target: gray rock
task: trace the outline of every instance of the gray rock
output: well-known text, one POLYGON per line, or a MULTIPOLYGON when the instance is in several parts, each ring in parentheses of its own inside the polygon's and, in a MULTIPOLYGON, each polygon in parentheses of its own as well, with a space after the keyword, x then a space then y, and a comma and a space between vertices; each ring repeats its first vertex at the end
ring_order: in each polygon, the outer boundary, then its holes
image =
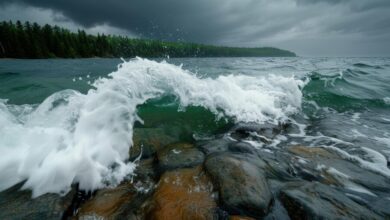
MULTIPOLYGON (((257 165, 250 163, 248 157, 241 157, 225 153, 226 154, 213 154, 208 157, 205 162, 205 168, 212 178, 215 186, 217 186, 219 193, 219 199, 222 207, 232 215, 246 215, 254 217, 264 216, 268 212, 272 199, 272 195, 266 180, 263 174, 257 165)), ((257 161, 261 160, 256 158, 257 161)))
POLYGON ((276 125, 267 123, 263 124, 259 124, 252 122, 248 122, 250 123, 240 123, 236 125, 232 128, 230 132, 233 138, 238 139, 240 139, 245 138, 249 136, 251 132, 254 132, 264 137, 264 138, 259 139, 267 144, 268 140, 266 139, 271 139, 276 135, 280 133, 284 128, 284 125, 276 125))
POLYGON ((249 143, 243 142, 234 142, 230 144, 228 148, 230 152, 239 153, 255 154, 255 148, 251 145, 249 143))
POLYGON ((293 182, 286 185, 280 192, 280 198, 284 206, 287 210, 291 219, 366 219, 383 219, 383 218, 365 207, 353 201, 340 192, 323 184, 315 182, 298 181, 300 182, 293 182))
POLYGON ((185 143, 178 143, 172 144, 167 146, 161 150, 157 153, 158 165, 161 171, 165 171, 174 169, 179 168, 188 168, 193 167, 202 163, 203 163, 205 157, 203 153, 191 144, 185 143))
POLYGON ((171 143, 178 141, 178 138, 167 135, 163 129, 159 128, 135 128, 133 135, 133 141, 134 143, 129 152, 130 160, 132 161, 136 159, 142 152, 141 158, 143 159, 150 158, 154 156, 158 150, 171 143))
POLYGON ((68 194, 62 197, 56 194, 45 194, 33 199, 30 190, 20 190, 22 183, 20 183, 0 193, 0 219, 19 219, 33 220, 50 219, 61 219, 64 213, 72 203, 73 198, 75 195, 75 190, 71 190, 68 194))
POLYGON ((210 141, 204 142, 198 145, 198 148, 207 155, 212 153, 223 152, 227 152, 230 144, 236 142, 226 138, 218 138, 220 139, 215 139, 210 141))

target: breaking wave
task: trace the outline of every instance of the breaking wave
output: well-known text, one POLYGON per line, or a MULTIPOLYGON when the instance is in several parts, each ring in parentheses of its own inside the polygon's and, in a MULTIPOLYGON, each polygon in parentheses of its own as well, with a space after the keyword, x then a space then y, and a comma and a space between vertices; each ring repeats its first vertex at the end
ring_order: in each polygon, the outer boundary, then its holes
POLYGON ((302 99, 302 92, 305 82, 297 78, 271 75, 257 77, 241 75, 218 76, 217 78, 201 78, 179 66, 140 58, 136 58, 119 65, 117 71, 95 81, 93 87, 85 94, 72 90, 66 90, 55 93, 38 105, 11 105, 5 100, 0 100, 0 191, 24 180, 24 188, 32 189, 34 197, 50 192, 63 194, 69 191, 72 184, 78 183, 81 189, 90 190, 117 184, 133 172, 136 164, 128 160, 129 149, 132 145, 133 126, 136 121, 143 122, 137 114, 137 107, 149 100, 167 95, 174 96, 181 111, 190 106, 198 106, 209 110, 219 118, 227 117, 237 122, 279 123, 300 110, 302 99))

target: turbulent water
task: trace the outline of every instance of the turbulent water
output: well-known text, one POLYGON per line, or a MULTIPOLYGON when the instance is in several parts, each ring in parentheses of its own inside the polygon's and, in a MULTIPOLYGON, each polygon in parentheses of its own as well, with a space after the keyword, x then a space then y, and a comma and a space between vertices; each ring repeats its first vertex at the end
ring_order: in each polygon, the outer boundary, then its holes
POLYGON ((258 124, 289 124, 290 128, 266 144, 249 137, 247 141, 255 148, 266 153, 283 150, 285 146, 294 145, 319 146, 336 151, 347 160, 357 163, 361 168, 390 178, 389 162, 390 154, 390 59, 384 58, 199 58, 160 60, 155 61, 139 58, 129 60, 109 59, 51 60, 0 60, 0 191, 6 189, 19 182, 26 181, 23 186, 33 190, 33 197, 49 192, 67 193, 73 183, 78 183, 81 189, 89 190, 117 184, 136 170, 136 164, 128 158, 129 149, 133 143, 133 132, 137 127, 160 128, 167 132, 174 133, 182 140, 189 141, 209 140, 225 132, 230 127, 240 122, 254 122, 258 124))

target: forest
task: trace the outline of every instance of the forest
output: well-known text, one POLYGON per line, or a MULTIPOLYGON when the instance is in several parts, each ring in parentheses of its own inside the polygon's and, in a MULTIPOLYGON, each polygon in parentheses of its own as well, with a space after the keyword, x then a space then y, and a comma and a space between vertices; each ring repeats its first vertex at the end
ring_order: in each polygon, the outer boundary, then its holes
POLYGON ((250 48, 217 46, 183 42, 171 42, 149 39, 139 39, 122 36, 100 34, 96 35, 87 34, 84 30, 79 30, 75 32, 56 26, 47 25, 41 26, 37 23, 4 21, 0 23, 0 58, 30 58, 34 59, 41 58, 79 58, 102 57, 133 57, 137 56, 144 57, 240 57, 268 57, 291 56, 296 56, 295 53, 285 50, 269 47, 250 48))

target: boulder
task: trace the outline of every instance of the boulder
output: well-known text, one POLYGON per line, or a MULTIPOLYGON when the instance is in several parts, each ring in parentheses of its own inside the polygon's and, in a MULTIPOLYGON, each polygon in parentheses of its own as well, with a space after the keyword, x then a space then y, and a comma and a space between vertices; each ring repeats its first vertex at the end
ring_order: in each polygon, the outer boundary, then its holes
POLYGON ((161 149, 157 154, 158 164, 160 171, 164 171, 169 170, 180 168, 188 168, 196 166, 203 163, 205 157, 203 153, 191 144, 185 143, 175 143, 177 144, 172 144, 161 149))
POLYGON ((76 191, 72 189, 70 192, 63 196, 56 194, 49 193, 40 196, 36 198, 32 198, 31 190, 21 190, 22 182, 4 191, 0 192, 0 219, 24 219, 28 220, 53 219, 61 219, 66 211, 71 205, 74 197, 76 193, 76 191))
POLYGON ((221 138, 215 139, 209 141, 201 142, 198 146, 199 149, 207 155, 213 153, 224 152, 228 151, 228 149, 230 144, 236 142, 232 140, 225 137, 221 138))
POLYGON ((173 143, 178 141, 178 137, 173 137, 165 133, 164 129, 158 128, 135 128, 133 134, 133 145, 130 149, 129 154, 131 161, 135 160, 142 152, 141 158, 144 159, 154 156, 157 151, 168 144, 173 143))
POLYGON ((298 182, 293 182, 286 185, 280 192, 280 198, 283 205, 286 208, 291 219, 366 219, 383 219, 383 217, 378 215, 365 207, 353 201, 340 192, 331 187, 325 185, 317 182, 312 182, 300 181, 298 182))
POLYGON ((252 161, 260 161, 260 159, 256 158, 252 160, 248 157, 240 157, 226 153, 224 154, 215 154, 211 155, 206 159, 205 164, 206 171, 210 174, 214 184, 218 189, 219 193, 219 199, 222 207, 232 215, 245 215, 258 218, 265 215, 268 211, 272 201, 272 195, 264 175, 257 164, 249 162, 252 161))
POLYGON ((145 206, 146 214, 146 219, 189 219, 216 219, 216 204, 214 200, 212 192, 213 188, 211 181, 200 167, 195 168, 176 170, 164 173, 161 177, 157 188, 150 202, 145 206))
POLYGON ((276 125, 268 123, 262 124, 260 124, 252 122, 246 122, 248 123, 241 122, 236 125, 232 128, 230 132, 232 137, 236 139, 240 139, 249 137, 251 133, 257 133, 258 137, 257 135, 258 140, 263 141, 261 142, 267 143, 284 129, 286 125, 276 125))
POLYGON ((143 203, 151 193, 151 191, 145 191, 142 187, 142 189, 137 188, 136 184, 128 182, 124 182, 118 186, 114 188, 101 189, 96 192, 94 196, 81 205, 79 209, 76 217, 83 220, 90 219, 135 219, 140 218, 143 214, 140 209, 140 208, 143 203))
POLYGON ((253 218, 244 216, 232 215, 234 216, 230 216, 229 219, 230 220, 256 220, 253 218))

